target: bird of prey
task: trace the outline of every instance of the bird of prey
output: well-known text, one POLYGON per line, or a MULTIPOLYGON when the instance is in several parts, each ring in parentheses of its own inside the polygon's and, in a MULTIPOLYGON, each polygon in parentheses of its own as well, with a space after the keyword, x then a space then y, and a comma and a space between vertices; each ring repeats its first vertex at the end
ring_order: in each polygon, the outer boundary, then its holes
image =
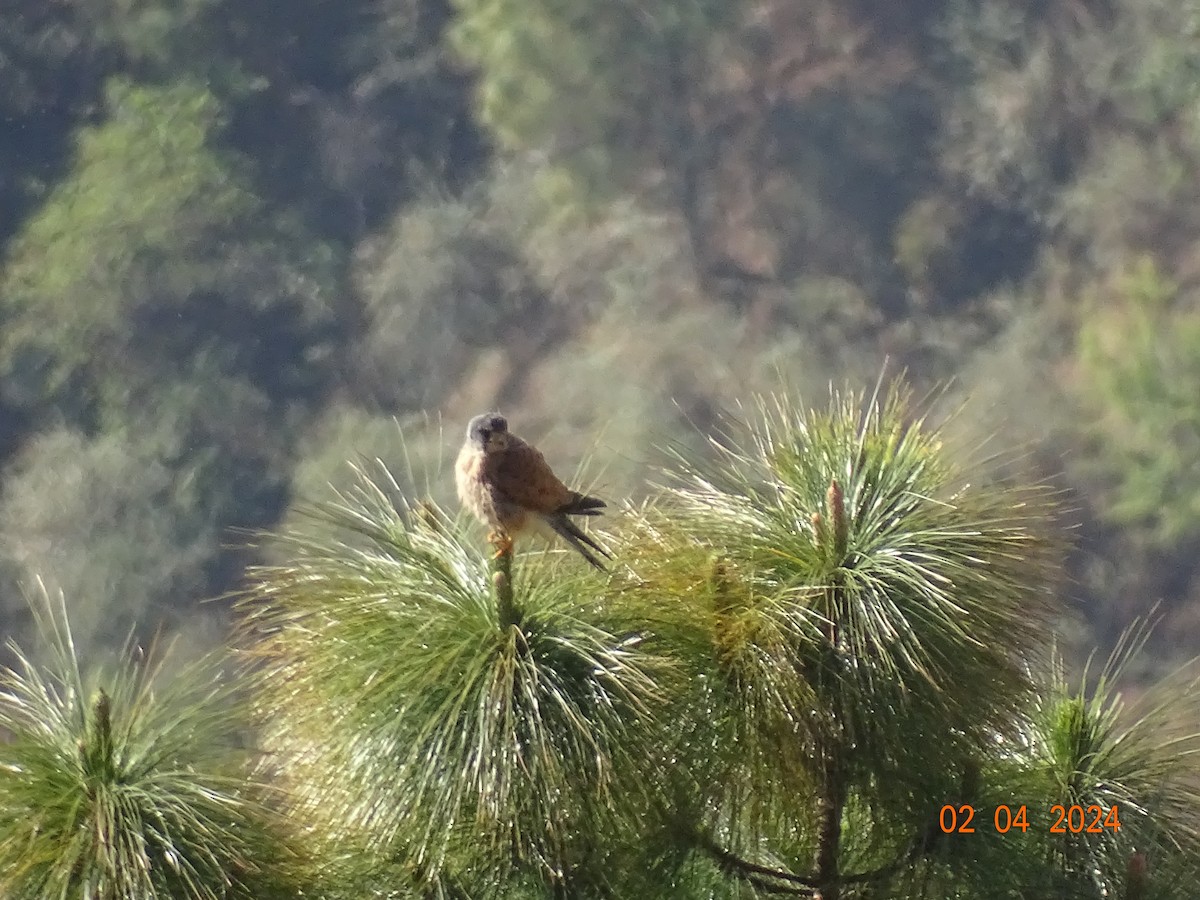
POLYGON ((513 538, 524 531, 552 532, 565 540, 595 568, 603 570, 604 566, 592 551, 610 559, 612 555, 576 526, 568 517, 572 515, 595 516, 606 506, 605 501, 568 489, 554 474, 540 451, 508 431, 507 419, 493 412, 476 416, 468 424, 466 439, 456 462, 457 492, 464 506, 493 531, 488 539, 499 545, 502 553, 511 549, 513 538))

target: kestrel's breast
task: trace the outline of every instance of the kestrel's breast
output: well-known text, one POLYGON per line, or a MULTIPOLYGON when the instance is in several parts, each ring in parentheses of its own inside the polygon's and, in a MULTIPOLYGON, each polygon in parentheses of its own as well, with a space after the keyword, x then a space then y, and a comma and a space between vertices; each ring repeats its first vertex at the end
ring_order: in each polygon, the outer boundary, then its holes
POLYGON ((484 458, 482 453, 469 446, 463 446, 456 462, 456 484, 458 496, 463 505, 482 522, 492 528, 499 527, 490 490, 484 480, 484 458))
POLYGON ((491 477, 491 468, 482 452, 468 446, 462 449, 456 464, 456 484, 460 502, 490 529, 504 531, 512 535, 523 529, 526 524, 527 514, 525 510, 503 494, 491 477))

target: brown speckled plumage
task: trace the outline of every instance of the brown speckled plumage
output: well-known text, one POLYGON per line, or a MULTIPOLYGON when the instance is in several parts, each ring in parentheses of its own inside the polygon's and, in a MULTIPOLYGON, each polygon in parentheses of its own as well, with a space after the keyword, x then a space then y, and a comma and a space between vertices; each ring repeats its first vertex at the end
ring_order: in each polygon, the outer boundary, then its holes
POLYGON ((497 413, 490 413, 474 417, 468 427, 467 438, 455 463, 458 494, 465 507, 494 532, 513 538, 526 531, 547 529, 563 538, 595 568, 604 568, 591 549, 609 558, 609 553, 577 527, 568 517, 572 515, 596 516, 605 505, 603 501, 569 489, 556 477, 539 450, 507 431, 507 421, 497 413))

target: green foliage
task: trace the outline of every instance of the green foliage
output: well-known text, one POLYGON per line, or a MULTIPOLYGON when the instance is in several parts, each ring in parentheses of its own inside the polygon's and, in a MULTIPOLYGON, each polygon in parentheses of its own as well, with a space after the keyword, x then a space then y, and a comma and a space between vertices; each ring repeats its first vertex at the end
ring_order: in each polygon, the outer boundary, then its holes
POLYGON ((628 491, 639 497, 646 492, 643 475, 657 443, 673 439, 696 446, 702 443, 693 426, 708 423, 715 405, 769 379, 776 367, 809 374, 804 359, 810 348, 804 336, 784 329, 760 357, 739 358, 739 338, 734 317, 720 308, 659 308, 613 304, 593 325, 589 332, 549 353, 530 377, 538 389, 517 408, 523 420, 554 429, 546 443, 547 453, 564 447, 565 442, 574 440, 573 455, 608 457, 596 475, 604 489, 616 494, 628 491), (607 447, 620 448, 618 453, 608 454, 607 447))
MULTIPOLYGON (((1095 679, 1086 668, 1077 688, 1069 684, 1060 658, 1052 657, 1048 680, 1034 709, 1029 732, 1020 748, 1022 778, 1009 784, 1010 798, 1030 798, 1040 820, 1055 805, 1117 809, 1121 828, 1089 833, 1050 834, 1056 814, 1049 813, 1050 821, 1031 831, 1036 856, 1048 862, 1065 896, 1120 896, 1128 859, 1134 849, 1151 859, 1152 897, 1189 897, 1200 863, 1200 826, 1195 761, 1200 751, 1200 736, 1194 720, 1200 687, 1192 666, 1178 671, 1130 704, 1117 689, 1125 670, 1144 648, 1151 629, 1143 623, 1127 630, 1095 679)), ((1007 764, 1009 779, 1015 774, 1011 759, 1007 764)))
POLYGON ((1200 7, 1193 1, 1151 0, 1151 2, 1124 5, 1116 38, 1125 51, 1113 65, 1114 96, 1125 112, 1133 118, 1152 125, 1182 116, 1194 129, 1196 124, 1197 76, 1200 71, 1200 55, 1197 51, 1197 40, 1200 36, 1200 7))
POLYGON ((1142 525, 1148 541, 1164 548, 1200 532, 1200 485, 1193 462, 1200 451, 1200 407, 1192 387, 1200 377, 1200 315, 1151 258, 1143 258, 1118 284, 1113 292, 1098 297, 1080 329, 1078 353, 1085 403, 1090 403, 1097 417, 1087 433, 1095 442, 1095 465, 1108 480, 1106 514, 1116 522, 1142 525))
POLYGON ((202 61, 205 42, 196 39, 206 18, 221 6, 222 0, 176 0, 168 4, 155 0, 68 0, 69 5, 73 5, 80 20, 91 29, 90 39, 101 45, 117 48, 125 58, 141 66, 152 66, 162 71, 178 67, 184 60, 193 65, 202 61))
POLYGON ((722 25, 738 12, 741 4, 693 0, 675 0, 644 7, 616 4, 458 0, 459 15, 450 35, 456 48, 480 70, 477 91, 480 119, 511 150, 553 147, 561 152, 559 176, 571 184, 565 196, 603 196, 638 170, 625 168, 630 161, 650 158, 685 137, 673 131, 681 85, 701 72, 707 49, 718 37, 722 25))
POLYGON ((662 84, 658 54, 667 49, 682 49, 705 40, 722 11, 722 4, 680 0, 660 5, 653 11, 617 6, 598 8, 582 4, 515 4, 510 0, 463 0, 453 36, 458 48, 483 71, 479 89, 482 116, 511 147, 536 146, 549 136, 581 128, 580 136, 611 134, 631 111, 631 99, 647 97, 648 89, 662 84))
MULTIPOLYGON (((781 371, 801 384, 821 384, 832 344, 845 353, 845 329, 860 316, 863 299, 844 282, 818 278, 795 285, 792 309, 768 334, 759 334, 735 310, 708 302, 699 285, 686 233, 678 219, 628 198, 594 206, 588 220, 561 221, 535 195, 536 176, 527 165, 515 163, 499 168, 474 202, 489 234, 503 235, 522 265, 516 269, 507 254, 474 253, 455 264, 461 270, 492 260, 500 264, 490 277, 465 281, 493 286, 487 291, 444 301, 470 310, 464 320, 486 325, 470 297, 486 298, 494 311, 496 330, 481 329, 491 344, 462 355, 461 339, 452 345, 447 359, 462 360, 466 370, 456 373, 463 390, 442 413, 468 414, 460 403, 501 404, 510 417, 545 435, 541 445, 553 457, 606 459, 602 468, 588 470, 606 496, 645 495, 645 470, 656 444, 674 439, 700 445, 696 429, 708 426, 715 409, 776 381, 781 371)), ((876 369, 875 357, 836 361, 852 371, 876 369)), ((409 284, 423 284, 425 266, 418 261, 409 271, 409 284)), ((445 327, 426 338, 428 344, 447 345, 445 327)), ((409 321, 397 308, 389 314, 395 330, 409 321)), ((446 250, 426 253, 429 263, 439 263, 446 250)), ((410 288, 400 286, 396 298, 407 298, 410 288)), ((470 245, 456 241, 452 247, 460 252, 470 245)), ((398 358, 388 363, 393 369, 405 363, 398 358)))
MULTIPOLYGON (((1082 588, 1088 620, 1107 642, 1145 597, 1166 596, 1173 650, 1195 644, 1197 477, 1195 286, 1200 139, 1195 1, 948 0, 932 3, 676 0, 640 5, 553 0, 11 0, 0 14, 0 515, 0 569, 15 584, 41 572, 81 601, 72 615, 85 659, 132 628, 192 626, 220 604, 193 607, 196 596, 230 586, 254 551, 222 549, 230 526, 269 527, 293 496, 340 488, 339 510, 369 507, 334 466, 346 458, 409 461, 430 480, 370 478, 384 493, 449 500, 450 480, 435 458, 459 433, 408 429, 426 408, 455 421, 497 404, 556 461, 590 457, 602 496, 636 499, 608 537, 623 550, 611 580, 523 557, 516 599, 546 612, 528 647, 552 634, 586 656, 632 634, 655 692, 648 719, 614 725, 577 702, 581 723, 637 750, 605 745, 615 806, 571 803, 535 829, 543 793, 598 777, 579 748, 585 728, 543 715, 545 753, 561 762, 506 780, 483 767, 451 798, 453 752, 438 782, 382 788, 382 812, 339 771, 412 770, 446 730, 406 731, 454 711, 437 691, 363 726, 364 750, 312 718, 290 733, 287 716, 311 696, 353 735, 361 724, 315 676, 264 698, 298 812, 327 850, 305 892, 318 897, 540 895, 729 897, 808 888, 840 814, 842 895, 1004 897, 1119 895, 1134 829, 1160 895, 1189 883, 1188 850, 1132 824, 1125 840, 1056 843, 1010 834, 967 844, 928 835, 929 817, 945 799, 1054 801, 1063 782, 1126 784, 1130 804, 1150 786, 1112 746, 1141 746, 1108 702, 1042 677, 1043 594, 1017 604, 1019 544, 1000 554, 1002 590, 969 564, 962 522, 999 474, 972 487, 916 409, 903 413, 894 460, 861 467, 850 442, 883 460, 891 432, 848 417, 848 397, 824 411, 756 410, 757 424, 707 443, 718 410, 786 375, 805 387, 870 377, 887 355, 924 384, 951 377, 977 398, 946 433, 1035 443, 1003 476, 1064 485, 1086 513, 1066 575, 1082 588), (645 461, 662 441, 679 442, 667 490, 645 485, 645 461), (873 502, 913 529, 908 543, 882 526, 873 502), (498 822, 521 822, 515 863, 498 822), (847 527, 821 532, 835 516, 834 475, 847 527)), ((297 605, 297 626, 267 597, 262 618, 317 644, 329 619, 348 672, 389 671, 385 651, 348 652, 358 632, 409 652, 396 678, 426 689, 414 668, 452 647, 467 679, 472 656, 450 642, 457 622, 491 664, 566 696, 587 678, 548 650, 533 663, 488 620, 485 568, 453 538, 422 562, 383 546, 413 572, 450 562, 461 583, 438 626, 396 620, 435 640, 426 649, 378 626, 297 605)), ((279 566, 369 540, 294 511, 267 558, 279 566)), ((282 637, 260 645, 278 671, 310 665, 282 637)), ((477 746, 507 733, 479 711, 466 732, 477 746)), ((980 536, 1008 535, 1013 520, 1001 509, 980 536)), ((4 608, 10 631, 28 613, 4 608)))
POLYGON ((1138 254, 1153 253, 1170 275, 1177 265, 1186 272, 1191 229, 1187 222, 1188 211, 1196 204, 1196 169, 1200 135, 1195 74, 1200 63, 1195 40, 1199 11, 1193 2, 1118 3, 1109 29, 1089 29, 1075 41, 1080 47, 1072 54, 1072 66, 1083 73, 1082 83, 1068 96, 1075 110, 1096 109, 1093 120, 1078 123, 1095 131, 1087 154, 1079 162, 1077 176, 1058 193, 1053 217, 1063 230, 1057 245, 1087 254, 1087 265, 1110 275, 1130 266, 1138 254))
POLYGON ((107 296, 108 303, 83 303, 80 294, 106 284, 123 284, 135 276, 143 260, 160 256, 205 228, 251 213, 254 199, 230 181, 228 172, 205 147, 209 134, 218 123, 219 110, 212 95, 186 85, 158 91, 115 81, 108 90, 109 123, 84 132, 79 142, 77 177, 63 184, 40 214, 31 221, 15 251, 8 273, 7 287, 21 305, 54 302, 58 332, 47 336, 59 344, 73 345, 96 329, 113 330, 123 310, 118 303, 136 300, 107 296))
POLYGON ((803 412, 785 398, 766 400, 748 425, 733 423, 713 444, 715 463, 677 462, 668 473, 676 481, 663 507, 639 522, 619 553, 637 573, 647 603, 678 611, 710 660, 692 716, 674 718, 674 739, 697 797, 692 808, 713 841, 774 868, 806 869, 819 830, 813 814, 823 801, 846 805, 845 860, 868 871, 903 853, 903 826, 914 829, 939 806, 966 766, 993 753, 997 734, 1016 735, 1033 689, 1024 667, 1043 650, 1049 635, 1048 567, 1054 556, 1041 526, 1048 498, 1040 489, 976 485, 944 455, 939 438, 913 411, 903 390, 877 398, 833 395, 828 411, 803 412))
POLYGON ((536 558, 518 569, 519 611, 515 625, 500 621, 485 559, 461 539, 460 528, 430 503, 409 507, 399 500, 389 474, 373 477, 361 474, 358 483, 313 512, 325 528, 280 536, 287 562, 257 570, 249 593, 254 651, 264 661, 266 677, 261 698, 271 765, 289 788, 290 813, 328 847, 366 845, 374 859, 402 860, 412 882, 436 885, 465 867, 479 884, 503 883, 523 875, 539 882, 559 882, 596 852, 594 836, 610 830, 619 810, 631 801, 618 776, 642 764, 638 735, 657 695, 659 661, 641 652, 639 636, 608 612, 592 572, 536 558))
POLYGON ((360 255, 357 269, 366 322, 357 362, 362 383, 378 403, 389 410, 430 408, 452 389, 456 380, 479 353, 514 337, 514 324, 536 319, 543 295, 526 268, 510 224, 492 215, 482 191, 473 191, 469 198, 414 205, 398 218, 390 232, 360 255))
MULTIPOLYGON (((90 439, 77 432, 61 429, 34 438, 8 470, 0 516, 3 555, 19 581, 29 585, 42 574, 68 597, 80 599, 72 611, 82 657, 91 659, 116 646, 138 624, 148 630, 190 617, 174 604, 182 597, 198 598, 207 586, 206 570, 217 552, 218 526, 188 491, 190 473, 172 471, 151 433, 143 429, 127 436, 113 433, 90 439)), ((4 614, 18 621, 25 612, 22 605, 5 605, 4 614)), ((10 583, 7 596, 21 596, 10 583)))
POLYGON ((718 462, 685 467, 675 496, 685 511, 679 518, 688 538, 746 572, 748 595, 768 598, 781 589, 798 605, 791 612, 833 625, 840 634, 834 647, 879 669, 860 672, 863 688, 890 684, 907 693, 973 683, 955 665, 989 668, 993 699, 971 698, 973 717, 993 707, 1006 722, 1025 682, 1019 661, 1033 656, 1046 639, 1050 557, 1041 525, 1046 499, 1045 489, 971 485, 968 474, 945 456, 938 433, 920 417, 904 390, 893 388, 879 399, 833 394, 828 411, 797 412, 787 399, 765 402, 748 434, 714 439, 718 462), (963 633, 962 621, 970 622, 970 639, 963 633))
POLYGON ((316 246, 301 263, 277 226, 264 218, 261 204, 239 179, 236 166, 211 146, 222 117, 217 100, 205 90, 185 82, 164 88, 139 87, 117 79, 107 91, 108 121, 82 131, 72 176, 61 182, 15 243, 3 279, 6 328, 3 347, 6 370, 38 400, 69 385, 79 390, 78 378, 121 384, 147 377, 136 365, 158 349, 177 357, 168 335, 184 338, 184 349, 194 350, 198 338, 187 331, 191 309, 204 308, 220 321, 223 303, 259 316, 284 308, 310 329, 322 327, 328 316, 324 295, 331 273, 328 256, 316 246))
POLYGON ((961 211, 948 202, 946 198, 936 196, 923 198, 912 205, 897 223, 893 240, 897 265, 909 281, 918 285, 926 284, 936 276, 939 263, 948 252, 954 231, 961 227, 961 211))
POLYGON ((1119 889, 1133 847, 1153 855, 1164 892, 1199 857, 1188 775, 1197 739, 1183 718, 1189 705, 1160 705, 1128 725, 1119 719, 1111 666, 1092 695, 1067 690, 1056 658, 1049 681, 1037 675, 1051 652, 1052 571, 1059 549, 1045 529, 1052 498, 1045 488, 971 480, 901 386, 868 397, 834 394, 825 410, 804 410, 785 396, 765 399, 744 423, 733 420, 712 441, 713 461, 675 456, 665 473, 669 484, 646 504, 617 511, 608 540, 619 563, 606 580, 562 553, 521 555, 510 594, 488 576, 491 568, 437 505, 407 501, 386 468, 357 469, 357 481, 311 512, 312 525, 280 534, 272 550, 282 562, 256 570, 246 602, 246 635, 266 674, 259 698, 265 747, 264 770, 286 787, 289 812, 316 842, 323 896, 346 896, 351 884, 389 885, 390 896, 547 896, 552 890, 617 896, 732 897, 841 884, 842 897, 1092 897, 1119 889), (963 842, 936 827, 943 804, 973 803, 985 819, 994 804, 1027 805, 1037 830, 963 842), (1130 831, 1055 842, 1042 818, 1053 802, 1118 805, 1130 831))
POLYGON ((951 4, 939 34, 963 81, 954 87, 945 117, 940 161, 950 175, 1000 203, 1028 205, 1038 209, 1047 200, 1056 180, 1064 132, 1071 120, 1064 112, 1062 98, 1077 75, 1069 49, 1063 48, 1071 32, 1049 28, 1041 15, 1020 3, 984 3, 964 2, 951 4))
POLYGON ((237 748, 246 719, 238 714, 238 699, 246 685, 228 678, 209 660, 168 673, 166 656, 127 649, 127 660, 94 679, 81 673, 64 608, 44 596, 38 620, 50 657, 43 669, 15 646, 16 667, 0 671, 0 726, 8 736, 0 751, 0 889, 10 898, 104 900, 131 898, 186 900, 283 897, 290 861, 282 832, 264 806, 260 790, 245 780, 245 753, 237 748))
POLYGON ((48 4, 35 0, 13 0, 0 9, 0 120, 4 138, 0 142, 0 242, 6 242, 39 196, 57 176, 69 147, 72 129, 89 114, 99 95, 99 80, 107 62, 68 4, 48 4))
MULTIPOLYGON (((445 457, 447 438, 440 425, 422 417, 402 421, 395 417, 370 413, 350 405, 334 404, 327 407, 321 418, 313 423, 298 450, 298 461, 293 472, 292 485, 298 508, 328 497, 329 491, 345 490, 359 479, 355 465, 346 461, 379 460, 392 471, 408 476, 401 484, 406 496, 430 497, 443 506, 455 502, 453 481, 445 457)), ((307 520, 307 516, 299 515, 297 520, 307 520)))
POLYGON ((228 524, 258 526, 278 515, 286 486, 290 431, 304 418, 296 399, 309 399, 321 387, 334 324, 327 301, 334 274, 327 248, 298 242, 302 234, 283 217, 271 216, 240 174, 238 159, 216 148, 223 114, 214 95, 188 82, 151 88, 116 79, 107 89, 107 120, 81 132, 73 173, 59 184, 16 241, 2 279, 0 356, 7 398, 37 421, 60 419, 81 433, 70 439, 43 439, 14 466, 3 509, 12 554, 26 574, 53 564, 52 576, 73 596, 89 595, 97 641, 111 641, 140 618, 148 628, 169 617, 169 606, 207 592, 220 582, 221 530, 228 524))
POLYGON ((1111 278, 1119 278, 1123 271, 1136 264, 1137 256, 1150 253, 1168 262, 1166 255, 1173 248, 1180 215, 1195 201, 1191 163, 1180 155, 1166 134, 1145 140, 1124 135, 1105 142, 1091 157, 1074 183, 1059 196, 1057 215, 1072 243, 1085 249, 1090 266, 1111 278))

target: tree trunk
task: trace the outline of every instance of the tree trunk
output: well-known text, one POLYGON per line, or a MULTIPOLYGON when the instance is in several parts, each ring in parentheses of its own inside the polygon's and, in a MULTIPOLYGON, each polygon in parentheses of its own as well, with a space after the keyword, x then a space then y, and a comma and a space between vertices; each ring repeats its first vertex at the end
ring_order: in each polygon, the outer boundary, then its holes
POLYGON ((846 792, 844 775, 836 749, 827 747, 822 750, 823 760, 823 781, 820 798, 817 843, 814 862, 815 878, 817 885, 813 900, 840 900, 840 875, 839 866, 841 825, 846 792))

